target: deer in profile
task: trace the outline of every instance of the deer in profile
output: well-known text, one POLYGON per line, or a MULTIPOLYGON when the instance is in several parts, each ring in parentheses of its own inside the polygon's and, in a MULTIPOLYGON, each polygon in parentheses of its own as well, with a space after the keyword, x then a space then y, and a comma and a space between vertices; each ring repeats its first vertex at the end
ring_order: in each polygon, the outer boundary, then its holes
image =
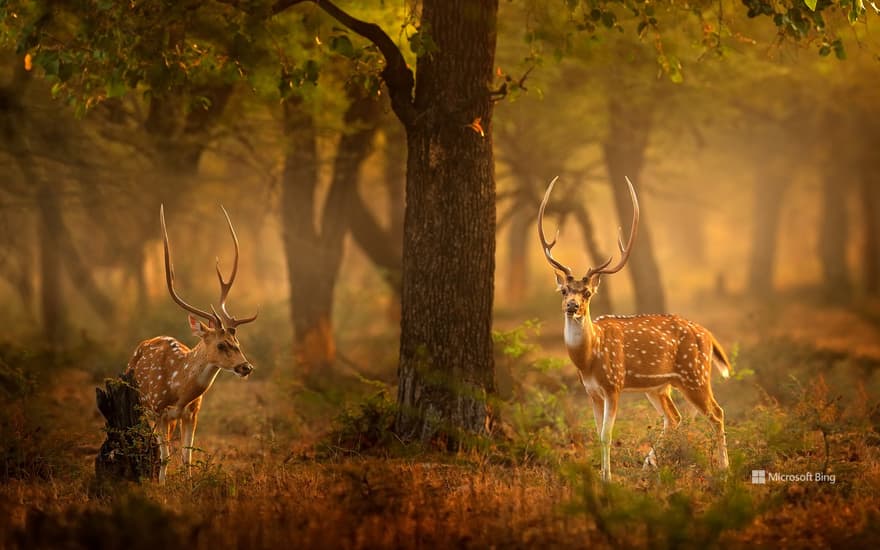
POLYGON ((187 312, 190 329, 199 341, 192 349, 171 336, 159 336, 141 342, 128 363, 127 372, 132 374, 141 392, 143 406, 152 416, 159 441, 161 460, 159 482, 164 484, 170 452, 170 442, 179 421, 180 427, 182 460, 187 473, 191 462, 194 434, 203 397, 221 371, 229 371, 245 379, 254 369, 243 353, 236 335, 237 326, 256 320, 256 315, 238 320, 228 313, 226 302, 237 273, 239 256, 239 243, 228 212, 221 206, 232 237, 235 252, 232 270, 228 282, 224 279, 217 259, 216 270, 220 286, 219 312, 211 305, 210 312, 192 306, 180 297, 174 287, 174 275, 164 214, 164 206, 160 206, 160 220, 163 236, 166 283, 172 299, 187 312))
MULTIPOLYGON (((713 396, 710 376, 713 365, 724 379, 730 377, 731 365, 723 349, 709 330, 677 315, 663 314, 645 314, 626 316, 602 316, 593 321, 590 316, 590 300, 597 292, 602 275, 614 275, 625 266, 632 250, 639 223, 639 205, 635 190, 627 177, 633 209, 633 220, 628 241, 625 246, 621 237, 617 237, 621 258, 611 267, 612 257, 597 267, 591 267, 582 278, 573 277, 572 270, 553 258, 551 251, 559 235, 548 243, 543 230, 544 212, 557 179, 553 178, 546 190, 538 214, 538 235, 543 252, 555 274, 558 289, 562 296, 562 309, 564 316, 564 341, 569 357, 577 368, 580 379, 590 399, 601 445, 602 480, 611 481, 610 454, 612 434, 621 392, 643 392, 664 420, 663 432, 678 425, 682 419, 671 396, 671 387, 677 388, 692 405, 710 421, 716 437, 716 463, 722 470, 728 467, 723 411, 713 396)), ((646 459, 646 465, 655 463, 653 448, 646 459)))

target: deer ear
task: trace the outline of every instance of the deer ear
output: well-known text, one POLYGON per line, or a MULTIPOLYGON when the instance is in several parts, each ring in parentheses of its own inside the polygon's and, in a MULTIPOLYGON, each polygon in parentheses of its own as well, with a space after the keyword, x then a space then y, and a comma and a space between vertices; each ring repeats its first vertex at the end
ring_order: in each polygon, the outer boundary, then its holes
POLYGON ((557 287, 561 289, 566 281, 566 279, 565 275, 556 270, 554 270, 555 278, 556 276, 557 287))
POLYGON ((189 315, 188 319, 191 330, 194 335, 200 338, 204 338, 208 333, 212 327, 207 326, 201 321, 193 315, 189 315))

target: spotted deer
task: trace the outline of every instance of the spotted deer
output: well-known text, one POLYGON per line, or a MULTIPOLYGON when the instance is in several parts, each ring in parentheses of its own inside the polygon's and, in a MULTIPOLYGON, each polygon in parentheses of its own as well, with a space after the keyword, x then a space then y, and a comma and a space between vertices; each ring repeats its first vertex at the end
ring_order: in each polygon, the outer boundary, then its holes
MULTIPOLYGON (((577 368, 580 379, 589 396, 601 444, 602 480, 611 481, 610 454, 612 432, 618 408, 619 397, 622 392, 643 392, 664 420, 663 432, 678 425, 682 419, 671 396, 671 387, 677 388, 712 424, 717 439, 716 460, 719 467, 725 470, 728 466, 723 411, 713 396, 710 377, 712 365, 718 370, 723 378, 729 378, 731 366, 723 349, 709 330, 677 315, 659 314, 645 314, 626 316, 602 316, 593 321, 589 311, 590 301, 598 289, 601 276, 617 273, 627 264, 637 232, 639 220, 639 205, 635 190, 627 177, 633 209, 633 218, 628 242, 624 246, 622 236, 618 236, 619 261, 611 267, 612 257, 597 267, 591 267, 583 278, 573 277, 572 270, 553 258, 551 251, 559 235, 548 243, 543 230, 544 213, 557 177, 548 186, 539 209, 537 225, 539 240, 545 256, 555 274, 564 314, 564 340, 569 357, 577 368)), ((654 452, 652 448, 645 465, 654 464, 654 452)))
POLYGON ((141 393, 144 407, 153 418, 159 442, 162 462, 159 473, 159 483, 165 483, 171 438, 179 421, 180 424, 182 461, 187 472, 190 466, 195 429, 203 397, 221 370, 232 372, 244 379, 254 370, 242 351, 236 335, 236 327, 254 321, 257 315, 239 320, 228 313, 226 301, 238 271, 239 243, 227 211, 221 206, 234 243, 234 261, 229 280, 225 281, 221 272, 218 257, 216 267, 220 288, 219 313, 212 304, 210 312, 192 306, 180 297, 174 287, 174 274, 164 213, 164 206, 160 206, 160 220, 163 236, 166 283, 172 299, 187 312, 190 330, 200 340, 192 349, 171 336, 160 336, 141 342, 129 362, 127 372, 132 373, 141 393))

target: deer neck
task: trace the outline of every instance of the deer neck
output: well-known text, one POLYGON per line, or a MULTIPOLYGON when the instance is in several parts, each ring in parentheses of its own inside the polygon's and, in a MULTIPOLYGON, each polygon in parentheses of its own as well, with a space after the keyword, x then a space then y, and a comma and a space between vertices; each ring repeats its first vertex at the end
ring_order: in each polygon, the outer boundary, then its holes
POLYGON ((578 368, 582 370, 587 369, 595 349, 598 349, 600 336, 598 327, 591 320, 588 306, 583 317, 577 318, 565 314, 564 337, 565 343, 569 356, 578 368))
POLYGON ((208 361, 204 342, 200 341, 195 347, 191 349, 186 359, 186 367, 188 371, 188 378, 191 382, 192 389, 200 395, 210 388, 221 369, 208 361))

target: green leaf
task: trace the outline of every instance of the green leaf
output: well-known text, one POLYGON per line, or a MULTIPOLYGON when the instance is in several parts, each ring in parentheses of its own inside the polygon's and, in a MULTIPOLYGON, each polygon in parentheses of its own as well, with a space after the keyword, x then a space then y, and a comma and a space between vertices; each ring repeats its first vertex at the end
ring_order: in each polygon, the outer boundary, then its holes
POLYGON ((106 87, 107 93, 107 98, 115 98, 124 96, 127 92, 127 88, 125 82, 121 79, 113 79, 108 82, 106 87))
POLYGON ((318 79, 319 71, 319 67, 318 63, 314 60, 309 59, 305 64, 303 69, 304 73, 304 79, 316 85, 318 79))
POLYGON ((603 25, 607 28, 611 28, 615 25, 616 21, 616 16, 613 12, 607 11, 602 13, 602 17, 601 17, 603 25))
POLYGON ((817 4, 818 0, 804 0, 805 5, 812 11, 815 11, 816 9, 817 4))
POLYGON ((345 35, 339 35, 332 37, 330 45, 331 50, 345 57, 350 58, 354 57, 355 53, 354 47, 350 39, 345 35))

